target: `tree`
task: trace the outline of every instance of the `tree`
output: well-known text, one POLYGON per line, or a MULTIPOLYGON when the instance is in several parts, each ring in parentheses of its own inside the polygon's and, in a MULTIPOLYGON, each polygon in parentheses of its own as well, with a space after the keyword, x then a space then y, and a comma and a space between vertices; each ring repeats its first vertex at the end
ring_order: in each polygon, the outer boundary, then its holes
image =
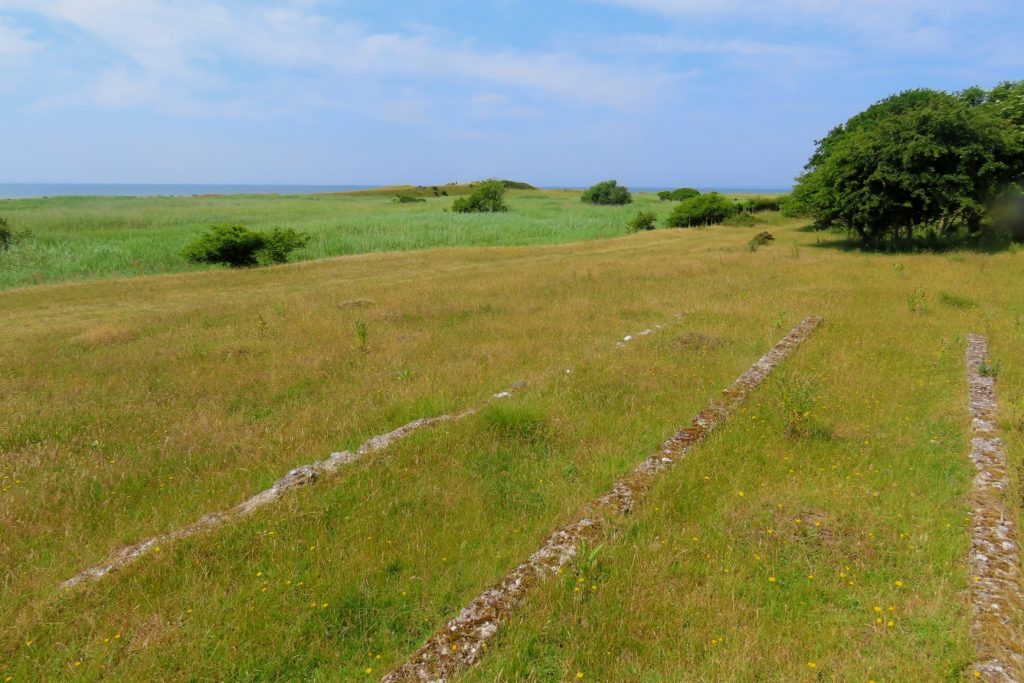
POLYGON ((490 212, 506 212, 509 208, 504 204, 505 182, 496 180, 487 180, 477 185, 470 194, 456 199, 451 207, 453 211, 459 213, 490 212))
POLYGON ((931 230, 945 234, 962 226, 977 231, 987 204, 1024 170, 1024 150, 1014 127, 985 104, 985 98, 958 96, 932 90, 910 90, 879 102, 830 132, 818 145, 796 187, 791 202, 814 218, 819 227, 836 227, 855 233, 866 245, 895 244, 931 230))
POLYGON ((671 227, 688 227, 714 225, 720 223, 738 212, 737 204, 717 192, 710 192, 683 201, 673 209, 667 220, 667 225, 671 227))
POLYGON ((632 195, 628 188, 619 185, 616 180, 609 180, 597 183, 584 192, 581 198, 581 202, 599 205, 624 205, 632 202, 632 195))
POLYGON ((962 98, 975 105, 989 108, 999 116, 1018 129, 1019 133, 1024 134, 1024 80, 1020 81, 1007 81, 999 84, 989 91, 985 91, 979 88, 972 88, 960 94, 962 98))
POLYGON ((234 267, 256 266, 260 263, 285 263, 291 252, 306 245, 310 237, 291 229, 276 228, 269 234, 252 231, 244 225, 232 224, 210 226, 210 230, 187 247, 183 253, 186 258, 197 263, 224 264, 234 267))

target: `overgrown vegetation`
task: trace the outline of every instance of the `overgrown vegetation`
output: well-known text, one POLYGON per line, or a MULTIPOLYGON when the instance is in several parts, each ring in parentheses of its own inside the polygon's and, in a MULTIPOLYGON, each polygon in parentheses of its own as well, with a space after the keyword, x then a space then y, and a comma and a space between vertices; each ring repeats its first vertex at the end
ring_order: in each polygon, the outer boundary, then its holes
POLYGON ((427 201, 425 197, 405 194, 395 195, 394 202, 400 204, 423 203, 427 201))
POLYGON ((579 190, 508 190, 505 197, 509 212, 481 214, 478 220, 466 221, 462 215, 444 211, 452 202, 442 194, 472 191, 467 186, 441 186, 441 196, 435 197, 430 187, 317 195, 178 197, 60 197, 4 201, 1 213, 8 219, 15 237, 0 269, 0 288, 64 281, 194 271, 212 266, 187 260, 182 251, 197 235, 196 227, 212 224, 244 224, 253 231, 268 232, 276 226, 295 229, 312 237, 306 246, 289 258, 309 260, 352 254, 445 247, 501 246, 562 243, 619 236, 637 208, 654 209, 658 200, 652 195, 637 195, 634 205, 593 210, 579 202, 579 190), (395 194, 408 194, 428 200, 411 204, 394 204, 395 194))
POLYGON ((912 90, 884 99, 833 130, 820 141, 786 208, 790 214, 807 214, 822 228, 836 228, 855 234, 865 246, 907 246, 914 238, 950 235, 957 231, 979 232, 991 204, 1024 174, 1024 133, 1021 128, 1019 103, 1024 82, 1001 85, 989 93, 976 88, 956 95, 927 89, 912 90))
POLYGON ((692 227, 716 225, 733 215, 738 211, 736 203, 717 192, 711 192, 684 200, 673 209, 668 218, 667 225, 671 227, 692 227))
POLYGON ((8 222, 4 217, 0 217, 0 252, 4 252, 17 245, 27 240, 31 237, 31 232, 27 230, 17 231, 11 228, 8 222))
POLYGON ((292 252, 305 246, 309 240, 309 236, 298 232, 290 228, 282 229, 277 227, 268 233, 256 232, 243 225, 238 224, 222 225, 213 226, 183 251, 186 258, 197 263, 222 264, 234 267, 249 267, 261 264, 272 264, 285 263, 292 252))
POLYGON ((489 180, 476 185, 470 194, 456 199, 453 203, 452 210, 457 213, 489 213, 508 212, 508 207, 504 200, 506 187, 503 181, 489 180))
POLYGON ((632 195, 628 188, 621 186, 615 179, 601 182, 595 184, 586 190, 581 197, 581 202, 598 205, 623 205, 631 203, 633 199, 632 195))

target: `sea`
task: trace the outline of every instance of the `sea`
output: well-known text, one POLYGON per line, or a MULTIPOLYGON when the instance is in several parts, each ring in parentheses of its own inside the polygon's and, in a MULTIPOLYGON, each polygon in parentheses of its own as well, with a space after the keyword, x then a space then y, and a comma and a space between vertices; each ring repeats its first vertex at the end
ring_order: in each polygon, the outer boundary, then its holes
POLYGON ((207 195, 216 194, 233 195, 256 194, 316 194, 370 189, 370 185, 284 185, 262 184, 112 184, 56 183, 0 183, 0 199, 9 199, 72 196, 122 196, 135 197, 207 195))
MULTIPOLYGON (((133 184, 37 183, 0 183, 0 199, 14 199, 71 196, 115 196, 138 197, 171 196, 271 194, 287 195, 333 193, 368 189, 379 186, 367 185, 303 185, 281 184, 133 184)), ((788 192, 790 188, 697 188, 703 191, 713 190, 729 194, 778 194, 788 192)), ((632 189, 638 192, 654 192, 675 188, 661 187, 637 187, 632 189)))

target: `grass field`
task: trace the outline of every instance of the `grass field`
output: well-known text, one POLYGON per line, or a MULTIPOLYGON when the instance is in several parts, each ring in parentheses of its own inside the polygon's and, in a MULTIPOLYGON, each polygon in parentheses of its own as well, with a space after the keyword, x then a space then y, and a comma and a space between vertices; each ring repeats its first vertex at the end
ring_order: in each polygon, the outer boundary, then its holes
MULTIPOLYGON (((624 234, 627 221, 641 209, 653 209, 666 216, 671 206, 650 195, 637 195, 635 204, 625 207, 593 207, 580 204, 578 192, 517 190, 509 192, 510 213, 496 217, 447 213, 453 197, 429 197, 425 203, 395 204, 394 194, 424 194, 416 188, 400 187, 347 194, 128 198, 76 197, 0 201, 0 213, 16 231, 29 231, 32 236, 8 252, 0 252, 0 288, 117 276, 184 272, 211 268, 190 263, 182 256, 182 249, 214 223, 242 223, 259 230, 288 226, 312 235, 309 245, 293 255, 293 261, 363 253, 458 246, 505 246, 564 243, 624 234)), ((455 195, 464 188, 440 188, 455 195)))
MULTIPOLYGON (((840 240, 776 219, 773 244, 751 252, 746 243, 764 227, 669 230, 570 244, 366 254, 256 270, 191 273, 16 289, 0 293, 0 586, 0 680, 375 680, 406 658, 461 607, 535 550, 547 534, 652 451, 807 314, 824 316, 824 326, 755 393, 748 404, 657 485, 642 507, 610 528, 581 564, 540 589, 503 630, 482 665, 462 677, 469 681, 973 680, 967 589, 969 442, 963 355, 967 333, 989 334, 998 371, 1003 431, 1014 466, 1012 500, 1019 511, 1024 427, 1024 302, 1019 295, 1020 255, 964 252, 892 256, 846 251, 840 240), (63 593, 57 584, 120 547, 235 504, 288 471, 413 419, 483 405, 475 417, 419 433, 234 525, 166 548, 103 580, 63 593), (658 323, 669 325, 620 349, 614 342, 658 323), (527 386, 505 402, 490 397, 520 379, 527 386)), ((109 231, 139 253, 181 240, 198 224, 227 219, 298 227, 317 234, 317 255, 362 251, 460 243, 454 217, 429 204, 397 206, 379 198, 254 199, 70 201, 0 213, 66 247, 80 231, 109 231), (395 242, 358 242, 354 225, 375 220, 386 208, 395 242)), ((580 206, 575 195, 512 194, 512 214, 473 218, 472 244, 565 241, 619 234, 636 206, 611 211, 580 206)), ((42 279, 82 278, 90 272, 71 265, 42 279)), ((183 268, 167 260, 156 271, 183 268)))

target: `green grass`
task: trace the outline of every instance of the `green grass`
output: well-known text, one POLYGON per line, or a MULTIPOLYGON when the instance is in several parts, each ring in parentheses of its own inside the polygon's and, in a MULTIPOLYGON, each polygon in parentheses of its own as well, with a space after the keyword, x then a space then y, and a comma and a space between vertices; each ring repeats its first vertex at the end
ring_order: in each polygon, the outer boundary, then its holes
POLYGON ((416 188, 397 188, 349 194, 294 196, 225 196, 133 198, 75 197, 0 201, 0 215, 8 219, 13 230, 31 232, 31 237, 6 253, 0 253, 0 288, 75 280, 194 271, 211 267, 187 262, 181 250, 214 223, 242 223, 259 230, 288 226, 312 235, 310 245, 292 255, 292 261, 374 252, 399 251, 452 246, 501 246, 566 243, 625 234, 627 221, 642 207, 667 215, 670 205, 648 195, 638 195, 635 205, 624 207, 596 207, 581 205, 578 192, 529 190, 508 192, 509 213, 493 216, 448 213, 453 197, 429 197, 425 203, 395 204, 393 194, 410 192, 416 188))
MULTIPOLYGON (((1024 428, 1024 303, 1010 284, 1019 278, 1019 255, 956 253, 891 256, 836 250, 833 236, 808 233, 795 221, 774 222, 775 242, 751 253, 745 244, 764 227, 667 230, 567 245, 371 254, 245 271, 219 271, 19 289, 0 293, 0 586, 0 680, 374 680, 540 545, 549 532, 652 451, 805 315, 822 314, 826 322, 744 407, 658 484, 637 512, 609 527, 597 554, 541 589, 507 625, 469 681, 639 680, 962 680, 970 677, 966 513, 971 477, 963 363, 965 334, 980 331, 991 337, 1017 509, 1024 428), (461 422, 422 432, 235 525, 171 546, 108 578, 64 595, 56 585, 121 546, 239 502, 296 465, 316 460, 415 418, 482 404, 519 379, 524 391, 461 422), (614 341, 680 314, 685 317, 618 350, 614 341)), ((538 205, 549 204, 553 222, 583 221, 591 209, 544 195, 538 205)))

